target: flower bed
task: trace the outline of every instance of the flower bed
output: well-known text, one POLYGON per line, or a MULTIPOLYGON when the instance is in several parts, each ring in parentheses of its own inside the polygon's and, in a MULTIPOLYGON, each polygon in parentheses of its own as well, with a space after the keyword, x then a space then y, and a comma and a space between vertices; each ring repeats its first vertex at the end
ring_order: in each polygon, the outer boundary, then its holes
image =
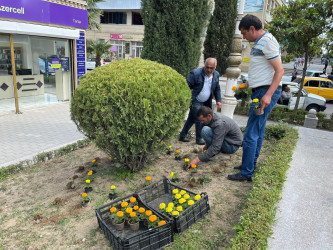
MULTIPOLYGON (((132 195, 116 200, 95 210, 99 226, 101 230, 115 249, 124 249, 128 250, 133 249, 160 249, 172 243, 173 239, 172 222, 167 218, 146 206, 137 195, 132 195), (121 211, 121 214, 126 214, 126 208, 134 209, 134 205, 149 211, 153 219, 146 226, 142 223, 138 230, 131 229, 130 225, 126 223, 123 229, 119 229, 113 220, 112 217, 111 211, 116 214, 116 211, 121 211), (136 202, 131 205, 131 198, 136 198, 136 202), (164 222, 158 225, 157 221, 164 222), (150 225, 150 228, 146 227, 150 225)), ((136 209, 137 213, 139 214, 139 209, 136 209)), ((139 217, 143 219, 143 216, 139 217)))
POLYGON ((136 192, 139 196, 142 201, 147 204, 147 206, 157 211, 161 211, 160 206, 162 203, 165 204, 173 203, 175 195, 174 190, 179 190, 186 191, 186 195, 187 194, 195 200, 195 202, 191 205, 187 205, 186 208, 173 215, 172 213, 165 213, 168 219, 174 222, 173 228, 174 232, 178 233, 182 233, 188 229, 192 225, 204 217, 210 210, 208 196, 205 192, 199 195, 194 193, 190 191, 177 186, 173 184, 165 177, 164 178, 152 184, 137 192, 136 192), (198 197, 197 201, 195 197, 198 197))

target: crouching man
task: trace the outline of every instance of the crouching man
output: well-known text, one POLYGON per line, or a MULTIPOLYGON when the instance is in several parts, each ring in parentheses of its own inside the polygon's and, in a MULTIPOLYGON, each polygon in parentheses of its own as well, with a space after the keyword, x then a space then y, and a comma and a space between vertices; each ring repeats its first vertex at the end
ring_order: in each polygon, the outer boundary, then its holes
POLYGON ((186 170, 188 170, 191 165, 197 165, 201 161, 206 162, 218 153, 231 154, 235 153, 242 144, 243 138, 242 132, 238 126, 235 121, 230 118, 219 113, 213 113, 212 109, 206 106, 203 106, 198 110, 197 115, 198 119, 203 123, 204 127, 202 128, 201 135, 205 142, 204 150, 206 151, 191 161, 186 170))

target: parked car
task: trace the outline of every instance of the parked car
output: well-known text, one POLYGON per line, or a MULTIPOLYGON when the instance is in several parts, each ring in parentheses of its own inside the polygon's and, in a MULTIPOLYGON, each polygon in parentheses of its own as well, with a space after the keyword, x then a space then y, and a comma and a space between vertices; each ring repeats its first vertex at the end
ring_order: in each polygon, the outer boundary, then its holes
MULTIPOLYGON (((318 112, 320 111, 324 111, 326 108, 326 102, 325 98, 315 94, 309 93, 304 89, 302 89, 302 93, 300 99, 298 107, 298 109, 307 110, 314 109, 318 112)), ((294 83, 289 84, 289 82, 282 82, 283 89, 286 85, 290 88, 291 96, 288 105, 283 105, 280 100, 278 101, 277 106, 280 106, 285 107, 290 109, 294 109, 296 103, 297 97, 297 95, 299 91, 299 87, 294 85, 296 84, 294 83)))
MULTIPOLYGON (((306 91, 323 97, 328 100, 333 100, 333 82, 327 78, 317 77, 305 77, 303 86, 306 91)), ((298 83, 300 83, 302 77, 298 77, 298 78, 293 81, 298 83)))
MULTIPOLYGON (((87 70, 92 70, 96 68, 96 58, 87 58, 87 70)), ((106 64, 105 62, 104 59, 101 58, 100 62, 101 66, 107 65, 106 64)))

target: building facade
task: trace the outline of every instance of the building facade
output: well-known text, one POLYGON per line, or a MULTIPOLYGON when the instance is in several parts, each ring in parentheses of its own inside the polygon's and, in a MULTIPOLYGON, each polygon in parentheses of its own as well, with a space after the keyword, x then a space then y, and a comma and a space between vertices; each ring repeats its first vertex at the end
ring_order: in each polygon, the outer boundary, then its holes
POLYGON ((18 0, 12 1, 0 0, 0 114, 14 111, 18 113, 25 109, 70 100, 76 85, 78 77, 85 74, 85 31, 88 27, 88 14, 86 8, 86 2, 82 0, 18 0))
POLYGON ((108 0, 97 4, 97 7, 102 10, 102 15, 99 20, 95 20, 100 22, 101 29, 100 31, 96 29, 87 31, 87 39, 95 40, 98 39, 104 41, 109 41, 112 46, 113 55, 120 59, 125 59, 129 58, 140 57, 143 47, 144 27, 140 13, 141 4, 141 0, 108 0))

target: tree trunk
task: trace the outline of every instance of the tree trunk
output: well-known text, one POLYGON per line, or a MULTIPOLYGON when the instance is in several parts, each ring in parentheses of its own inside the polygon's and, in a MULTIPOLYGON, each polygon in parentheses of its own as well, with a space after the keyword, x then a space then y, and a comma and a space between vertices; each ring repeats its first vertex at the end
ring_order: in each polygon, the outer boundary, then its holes
POLYGON ((298 107, 300 99, 302 93, 303 85, 306 73, 307 68, 308 56, 308 49, 309 51, 308 44, 310 43, 307 43, 305 47, 305 60, 303 69, 303 73, 302 78, 299 84, 299 90, 297 96, 297 98, 295 106, 293 113, 296 114, 297 114, 298 107))

